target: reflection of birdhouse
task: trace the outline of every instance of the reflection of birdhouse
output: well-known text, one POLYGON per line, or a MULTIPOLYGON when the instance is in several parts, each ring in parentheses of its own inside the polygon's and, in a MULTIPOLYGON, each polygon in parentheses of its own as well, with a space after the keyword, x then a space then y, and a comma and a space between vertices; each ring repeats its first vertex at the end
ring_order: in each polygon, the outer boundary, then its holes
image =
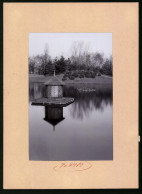
POLYGON ((59 106, 55 107, 49 107, 45 106, 45 116, 44 120, 50 123, 53 127, 53 131, 55 131, 55 126, 59 123, 64 120, 63 113, 63 107, 57 107, 59 106))
POLYGON ((46 97, 49 98, 59 97, 63 97, 63 87, 64 83, 61 81, 55 76, 54 77, 50 79, 50 80, 45 83, 46 91, 46 97))
POLYGON ((51 120, 56 119, 62 119, 63 117, 63 107, 45 107, 45 118, 49 119, 53 119, 51 120))

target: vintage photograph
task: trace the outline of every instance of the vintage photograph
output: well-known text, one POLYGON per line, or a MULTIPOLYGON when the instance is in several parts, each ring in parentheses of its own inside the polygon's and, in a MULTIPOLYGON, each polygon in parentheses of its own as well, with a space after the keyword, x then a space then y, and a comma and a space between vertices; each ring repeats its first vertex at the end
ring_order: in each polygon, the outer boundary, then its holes
POLYGON ((42 161, 83 161, 106 160, 113 160, 113 74, 112 33, 29 33, 29 57, 28 61, 29 69, 29 160, 42 161))

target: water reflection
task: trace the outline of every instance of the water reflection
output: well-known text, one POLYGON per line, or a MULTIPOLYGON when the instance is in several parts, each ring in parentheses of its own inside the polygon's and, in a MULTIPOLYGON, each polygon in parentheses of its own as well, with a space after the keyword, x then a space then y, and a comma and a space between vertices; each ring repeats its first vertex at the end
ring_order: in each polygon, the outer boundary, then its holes
POLYGON ((29 100, 30 102, 35 99, 45 96, 45 92, 44 89, 45 91, 44 87, 45 87, 43 84, 31 83, 29 85, 29 100))
MULTIPOLYGON (((112 106, 112 86, 110 85, 105 85, 103 86, 91 84, 75 84, 77 85, 72 85, 64 86, 64 90, 63 95, 65 97, 71 97, 75 98, 75 100, 71 107, 70 112, 72 118, 81 119, 81 120, 85 117, 89 118, 90 115, 94 108, 99 111, 103 112, 104 108, 108 105, 112 106), (85 92, 81 91, 82 87, 83 89, 84 87, 89 88, 97 90, 95 91, 85 92)), ((45 96, 45 92, 44 85, 42 84, 36 84, 31 83, 29 89, 29 100, 30 102, 34 99, 38 98, 43 97, 45 96)))
MULTIPOLYGON (((102 112, 103 111, 105 106, 113 104, 112 103, 112 89, 110 86, 104 87, 100 87, 102 88, 98 87, 100 86, 92 87, 97 90, 93 92, 80 92, 80 89, 79 91, 77 86, 76 88, 72 86, 70 87, 66 87, 65 90, 65 96, 68 96, 75 97, 76 100, 75 101, 72 106, 71 112, 70 112, 73 118, 83 119, 83 117, 89 117, 89 116, 94 109, 98 110, 102 112)), ((78 88, 81 89, 81 86, 78 88)), ((84 87, 83 85, 82 87, 84 87)))
POLYGON ((45 106, 44 109, 45 107, 45 116, 44 120, 51 124, 53 127, 53 131, 55 131, 55 126, 66 118, 63 117, 63 107, 57 107, 59 106, 55 107, 49 107, 45 106))
POLYGON ((71 160, 113 160, 113 133, 112 110, 112 85, 97 85, 87 84, 89 85, 82 84, 68 85, 64 86, 64 92, 63 96, 67 97, 71 97, 75 98, 75 102, 64 108, 55 107, 31 106, 31 101, 37 98, 45 97, 44 84, 35 84, 31 83, 29 89, 29 159, 32 160, 56 161, 71 160), (83 87, 88 88, 92 88, 97 91, 88 92, 84 92, 81 90, 83 87))

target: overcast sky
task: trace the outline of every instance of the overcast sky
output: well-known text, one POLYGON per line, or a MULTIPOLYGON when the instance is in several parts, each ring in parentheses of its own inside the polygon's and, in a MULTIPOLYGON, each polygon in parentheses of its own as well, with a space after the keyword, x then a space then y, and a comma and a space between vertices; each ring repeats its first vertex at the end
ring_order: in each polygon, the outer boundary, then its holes
POLYGON ((49 55, 53 58, 57 56, 58 57, 62 55, 65 57, 70 57, 71 53, 71 46, 74 41, 83 41, 85 45, 86 44, 89 44, 90 48, 90 52, 97 52, 95 51, 103 52, 107 58, 108 57, 111 55, 112 55, 112 33, 30 33, 29 36, 29 56, 31 56, 44 53, 45 45, 48 44, 49 51, 49 55))

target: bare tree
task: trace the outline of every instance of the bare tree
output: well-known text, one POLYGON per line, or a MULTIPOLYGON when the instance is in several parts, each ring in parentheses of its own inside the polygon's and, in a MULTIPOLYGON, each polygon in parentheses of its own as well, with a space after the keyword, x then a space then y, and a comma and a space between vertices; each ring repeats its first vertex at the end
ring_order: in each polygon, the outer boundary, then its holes
POLYGON ((89 53, 90 45, 89 43, 85 45, 83 41, 77 41, 73 42, 73 43, 71 47, 72 58, 71 56, 71 58, 73 62, 75 62, 80 65, 82 64, 86 64, 87 66, 86 62, 88 61, 89 53))
POLYGON ((74 56, 76 58, 80 56, 81 56, 81 55, 83 51, 84 42, 83 41, 77 42, 79 41, 74 41, 71 47, 71 52, 73 57, 74 56))
POLYGON ((92 59, 95 66, 99 68, 99 71, 102 66, 104 61, 104 54, 102 53, 97 52, 93 54, 92 55, 92 59))
POLYGON ((49 55, 49 47, 47 43, 45 44, 44 53, 44 57, 45 63, 48 62, 49 58, 50 58, 49 55))

